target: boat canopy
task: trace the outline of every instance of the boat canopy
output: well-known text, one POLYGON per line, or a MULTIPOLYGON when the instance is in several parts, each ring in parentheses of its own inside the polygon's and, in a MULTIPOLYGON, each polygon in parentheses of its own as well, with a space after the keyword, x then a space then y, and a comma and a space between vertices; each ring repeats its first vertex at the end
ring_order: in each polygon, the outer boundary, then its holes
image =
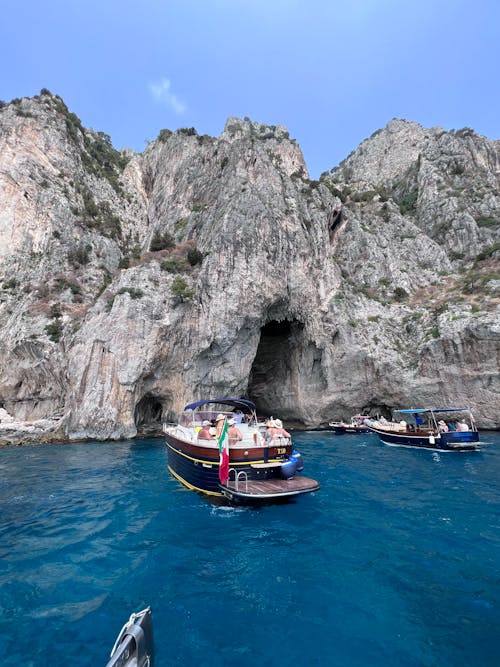
POLYGON ((218 404, 227 405, 239 409, 244 413, 250 414, 255 411, 255 406, 253 402, 247 399, 239 398, 216 398, 212 399, 206 399, 191 403, 185 406, 184 411, 193 410, 203 405, 210 404, 218 404))
POLYGON ((407 414, 437 413, 454 412, 459 412, 470 411, 470 407, 453 407, 445 408, 442 407, 438 408, 434 408, 412 409, 406 409, 392 410, 396 413, 407 414))

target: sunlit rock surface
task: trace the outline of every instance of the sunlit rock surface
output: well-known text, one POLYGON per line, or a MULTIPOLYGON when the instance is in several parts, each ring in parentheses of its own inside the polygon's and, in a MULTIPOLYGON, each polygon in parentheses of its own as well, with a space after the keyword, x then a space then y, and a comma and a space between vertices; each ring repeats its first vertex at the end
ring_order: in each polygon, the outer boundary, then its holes
POLYGON ((310 181, 300 148, 285 129, 230 117, 220 138, 199 136, 193 129, 161 132, 142 154, 114 150, 107 135, 84 128, 59 98, 46 92, 35 98, 14 101, 0 108, 0 313, 1 343, 0 404, 15 421, 30 424, 46 418, 69 438, 124 438, 174 418, 187 402, 204 397, 245 395, 255 400, 261 413, 278 415, 290 425, 317 428, 358 411, 386 412, 392 407, 421 407, 435 404, 471 405, 482 428, 500 428, 500 268, 500 145, 466 128, 452 133, 396 119, 361 144, 343 163, 316 181, 310 181))

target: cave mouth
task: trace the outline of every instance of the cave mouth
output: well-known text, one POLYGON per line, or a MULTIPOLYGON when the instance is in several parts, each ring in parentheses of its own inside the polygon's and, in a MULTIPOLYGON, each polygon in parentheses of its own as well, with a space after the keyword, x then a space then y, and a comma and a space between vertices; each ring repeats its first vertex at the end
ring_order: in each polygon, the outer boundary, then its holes
POLYGON ((295 319, 291 320, 269 320, 261 329, 260 340, 249 376, 248 385, 248 394, 254 402, 259 414, 274 415, 290 414, 290 409, 293 404, 293 388, 298 371, 298 361, 300 354, 300 343, 302 339, 303 323, 295 319))
POLYGON ((163 407, 161 402, 157 397, 147 394, 140 399, 135 408, 134 419, 136 427, 141 429, 161 426, 162 421, 163 407))

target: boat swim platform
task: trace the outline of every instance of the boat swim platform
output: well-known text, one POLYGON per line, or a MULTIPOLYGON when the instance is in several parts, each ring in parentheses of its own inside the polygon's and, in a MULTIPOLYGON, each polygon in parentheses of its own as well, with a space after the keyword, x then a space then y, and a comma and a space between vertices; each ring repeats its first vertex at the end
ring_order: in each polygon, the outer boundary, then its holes
POLYGON ((219 485, 225 496, 229 498, 255 500, 264 500, 282 498, 308 493, 318 490, 321 487, 318 481, 305 477, 299 476, 289 479, 242 480, 238 482, 229 479, 225 485, 219 485))

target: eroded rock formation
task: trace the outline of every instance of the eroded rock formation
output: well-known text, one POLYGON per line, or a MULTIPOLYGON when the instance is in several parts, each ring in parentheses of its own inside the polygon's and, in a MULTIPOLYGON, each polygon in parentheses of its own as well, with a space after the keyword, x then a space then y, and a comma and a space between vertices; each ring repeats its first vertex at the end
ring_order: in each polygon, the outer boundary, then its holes
POLYGON ((451 403, 472 405, 481 427, 500 428, 500 367, 499 266, 500 249, 499 144, 466 129, 454 133, 395 120, 361 144, 342 164, 316 181, 310 180, 301 151, 284 128, 231 118, 219 138, 198 135, 193 129, 165 131, 140 154, 114 151, 108 136, 84 128, 59 97, 44 91, 34 99, 16 100, 0 109, 0 314, 1 346, 0 405, 17 420, 53 419, 71 439, 132 437, 144 426, 171 419, 193 398, 222 395, 252 396, 263 413, 279 414, 290 424, 318 427, 359 410, 383 411, 393 407, 451 403))

